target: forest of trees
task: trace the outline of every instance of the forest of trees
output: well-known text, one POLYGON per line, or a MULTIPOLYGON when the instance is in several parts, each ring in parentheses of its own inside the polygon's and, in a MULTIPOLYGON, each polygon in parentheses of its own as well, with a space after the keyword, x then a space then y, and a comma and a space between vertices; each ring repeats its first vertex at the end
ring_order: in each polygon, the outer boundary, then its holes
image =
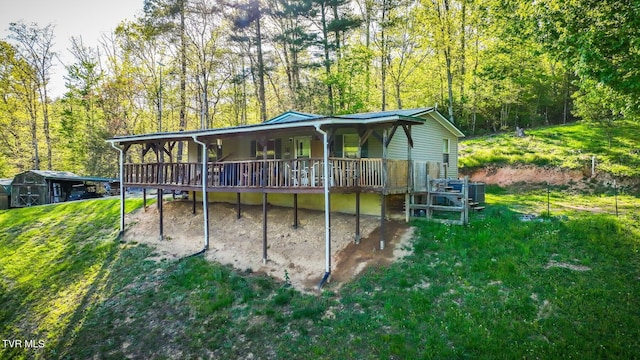
POLYGON ((618 119, 636 114, 640 100, 640 3, 632 1, 594 0, 257 0, 140 0, 144 10, 136 19, 123 21, 112 34, 102 36, 97 47, 88 47, 81 38, 73 38, 69 49, 54 48, 55 26, 47 24, 7 23, 10 35, 0 41, 0 178, 30 169, 57 169, 89 175, 116 176, 117 156, 104 140, 119 135, 231 126, 261 122, 289 109, 326 115, 434 106, 468 135, 584 119, 606 127, 618 119), (64 66, 66 85, 64 95, 53 99, 49 93, 51 71, 59 53, 69 52, 74 60, 64 66))

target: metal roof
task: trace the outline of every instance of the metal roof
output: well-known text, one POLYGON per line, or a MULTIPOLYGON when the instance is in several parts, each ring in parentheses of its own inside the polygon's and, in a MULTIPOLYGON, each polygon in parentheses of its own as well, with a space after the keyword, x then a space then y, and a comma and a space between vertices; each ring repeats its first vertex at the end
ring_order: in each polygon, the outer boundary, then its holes
POLYGON ((288 111, 276 117, 266 121, 265 124, 278 124, 296 122, 304 120, 319 119, 325 116, 320 115, 304 113, 295 111, 288 111))
POLYGON ((118 181, 118 179, 86 176, 79 176, 73 173, 64 171, 42 170, 29 170, 20 174, 31 172, 47 179, 53 180, 74 181, 84 181, 105 182, 109 182, 118 181))
POLYGON ((14 179, 0 179, 0 194, 8 194, 10 195, 11 184, 13 180, 14 179))
POLYGON ((435 110, 431 107, 429 108, 422 108, 408 109, 392 110, 377 112, 358 113, 354 114, 339 115, 338 117, 348 119, 367 119, 384 117, 396 115, 406 117, 415 117, 435 110))
POLYGON ((121 136, 106 140, 112 144, 119 143, 140 143, 153 140, 161 140, 182 141, 197 138, 213 137, 238 136, 251 133, 310 128, 340 126, 357 126, 361 125, 380 126, 388 123, 419 124, 425 123, 425 119, 418 117, 427 114, 433 114, 433 118, 459 138, 465 135, 433 108, 419 108, 415 109, 407 109, 342 115, 326 116, 290 111, 284 113, 263 123, 237 126, 224 128, 146 134, 121 136))

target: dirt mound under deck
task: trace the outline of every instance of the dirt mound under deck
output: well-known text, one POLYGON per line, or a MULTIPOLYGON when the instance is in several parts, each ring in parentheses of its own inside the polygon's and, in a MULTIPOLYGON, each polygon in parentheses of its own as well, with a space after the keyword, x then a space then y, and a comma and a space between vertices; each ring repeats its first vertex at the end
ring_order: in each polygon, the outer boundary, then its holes
MULTIPOLYGON (((288 276, 293 286, 302 291, 311 291, 317 286, 325 272, 325 237, 323 212, 300 209, 298 215, 299 225, 297 229, 293 228, 293 209, 269 206, 267 219, 268 227, 268 263, 262 264, 262 206, 242 206, 242 218, 237 219, 235 205, 223 203, 210 204, 210 247, 205 256, 208 260, 231 265, 242 272, 250 268, 253 272, 263 272, 281 280, 288 276)), ((406 254, 412 231, 406 224, 395 221, 386 221, 386 248, 379 251, 379 232, 380 218, 371 216, 361 216, 360 228, 362 239, 359 245, 354 244, 355 215, 331 213, 331 223, 332 287, 340 285, 350 280, 368 266, 387 264, 406 254)), ((201 251, 203 244, 202 206, 198 203, 196 215, 192 215, 192 203, 188 201, 164 202, 164 240, 159 240, 159 216, 155 205, 139 211, 127 217, 128 228, 125 241, 143 243, 157 248, 155 260, 176 259, 201 251)))

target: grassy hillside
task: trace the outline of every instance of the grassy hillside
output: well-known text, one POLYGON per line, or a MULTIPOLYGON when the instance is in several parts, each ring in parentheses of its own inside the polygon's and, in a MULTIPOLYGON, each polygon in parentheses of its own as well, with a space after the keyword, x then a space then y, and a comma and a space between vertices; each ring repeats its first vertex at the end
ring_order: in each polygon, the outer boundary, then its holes
MULTIPOLYGON (((418 237, 413 242, 415 253, 394 265, 369 269, 360 278, 336 291, 331 283, 320 295, 303 295, 263 275, 242 273, 197 257, 178 261, 155 262, 146 260, 154 250, 134 243, 120 244, 114 241, 118 220, 118 201, 100 200, 0 211, 0 333, 3 339, 43 340, 44 349, 0 347, 0 358, 220 358, 290 359, 488 358, 631 358, 640 353, 640 231, 636 212, 619 218, 606 214, 567 213, 568 219, 524 223, 496 196, 489 196, 490 203, 483 218, 474 217, 468 228, 416 221, 418 237)), ((127 203, 128 210, 141 206, 138 200, 127 203)))
POLYGON ((491 164, 530 164, 542 166, 546 165, 562 167, 572 169, 580 169, 591 164, 591 156, 596 155, 598 170, 607 172, 615 176, 640 176, 640 123, 636 122, 622 121, 617 123, 611 132, 611 146, 609 146, 609 139, 604 130, 587 123, 579 123, 563 126, 558 126, 527 130, 525 138, 516 138, 513 133, 480 137, 462 141, 460 152, 460 166, 464 168, 476 168, 491 164))

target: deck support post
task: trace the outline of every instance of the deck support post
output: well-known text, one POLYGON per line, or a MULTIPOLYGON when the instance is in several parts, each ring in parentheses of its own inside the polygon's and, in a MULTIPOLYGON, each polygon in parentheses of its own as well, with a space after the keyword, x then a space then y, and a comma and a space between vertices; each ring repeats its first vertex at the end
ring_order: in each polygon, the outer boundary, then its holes
POLYGON ((112 147, 119 152, 119 164, 120 198, 120 231, 118 236, 121 242, 124 242, 125 224, 125 203, 126 197, 124 183, 125 183, 124 174, 124 162, 125 154, 128 149, 130 145, 125 146, 124 149, 116 146, 112 141, 111 143, 110 143, 112 147))
POLYGON ((193 135, 192 137, 195 143, 201 144, 202 150, 202 158, 201 181, 202 185, 203 217, 204 243, 203 250, 207 250, 209 247, 209 230, 208 201, 207 184, 208 174, 207 151, 207 144, 198 140, 197 136, 193 135))
POLYGON ((325 204, 324 208, 325 212, 325 273, 318 287, 320 289, 329 279, 331 272, 331 239, 330 216, 330 199, 329 154, 330 149, 328 137, 328 133, 320 128, 320 125, 315 124, 315 128, 317 132, 323 135, 323 145, 324 149, 323 154, 323 173, 324 179, 323 183, 324 187, 324 200, 325 204))
POLYGON ((381 195, 381 208, 380 239, 380 250, 384 250, 385 244, 385 229, 386 207, 386 196, 384 192, 381 195))
POLYGON ((412 154, 413 142, 411 134, 412 129, 411 125, 403 125, 403 129, 407 138, 407 158, 408 162, 407 167, 407 192, 405 195, 405 222, 409 223, 410 219, 410 197, 413 192, 414 187, 413 166, 412 154))
MULTIPOLYGON (((263 264, 266 264, 268 259, 267 254, 267 202, 268 198, 267 191, 263 188, 263 264)), ((268 140, 265 138, 263 138, 261 143, 263 148, 263 158, 264 162, 262 164, 260 178, 260 185, 264 188, 266 185, 267 170, 266 169, 267 164, 266 162, 267 158, 268 146, 268 140)))
POLYGON ((299 194, 295 193, 293 195, 293 205, 294 217, 293 228, 296 229, 298 228, 298 195, 299 194))
POLYGON ((355 195, 356 197, 356 217, 355 240, 355 244, 359 244, 361 239, 360 228, 360 191, 357 191, 355 195))
POLYGON ((196 193, 194 190, 192 193, 192 214, 195 215, 196 213, 196 193))
POLYGON ((267 198, 268 200, 266 191, 263 194, 263 242, 262 246, 263 254, 263 264, 266 264, 268 259, 267 254, 267 198))
POLYGON ((240 219, 241 217, 241 195, 238 191, 236 198, 236 205, 237 215, 237 219, 240 219))
POLYGON ((147 199, 146 188, 143 188, 143 209, 145 213, 147 209, 147 199))
POLYGON ((159 240, 163 241, 163 203, 162 205, 163 199, 163 190, 158 188, 157 193, 158 210, 159 214, 159 240))
POLYGON ((389 140, 394 134, 396 127, 392 132, 391 137, 388 136, 388 131, 386 128, 383 133, 383 155, 382 162, 383 184, 383 188, 381 194, 381 212, 380 235, 380 250, 383 250, 385 245, 385 228, 386 206, 386 192, 388 184, 388 177, 389 177, 387 165, 388 146, 390 141, 389 140))

